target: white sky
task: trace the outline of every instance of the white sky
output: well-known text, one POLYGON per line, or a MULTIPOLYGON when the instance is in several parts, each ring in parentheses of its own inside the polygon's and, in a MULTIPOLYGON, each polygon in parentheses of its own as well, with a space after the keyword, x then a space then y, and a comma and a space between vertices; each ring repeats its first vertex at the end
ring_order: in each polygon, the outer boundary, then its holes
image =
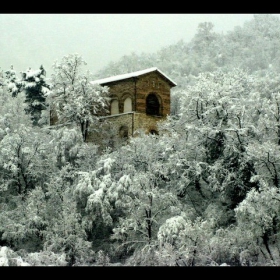
POLYGON ((212 22, 214 26, 214 32, 225 33, 237 26, 243 26, 244 22, 253 19, 253 14, 130 14, 111 14, 0 14, 0 69, 5 70, 9 69, 12 64, 17 72, 23 71, 30 67, 37 70, 41 64, 45 67, 47 74, 52 72, 51 66, 55 60, 59 60, 65 55, 72 53, 79 53, 88 64, 87 69, 94 73, 104 67, 111 61, 116 61, 125 55, 129 55, 133 52, 139 55, 143 53, 154 53, 165 47, 176 43, 181 39, 187 42, 191 40, 197 31, 198 24, 202 22, 212 22))

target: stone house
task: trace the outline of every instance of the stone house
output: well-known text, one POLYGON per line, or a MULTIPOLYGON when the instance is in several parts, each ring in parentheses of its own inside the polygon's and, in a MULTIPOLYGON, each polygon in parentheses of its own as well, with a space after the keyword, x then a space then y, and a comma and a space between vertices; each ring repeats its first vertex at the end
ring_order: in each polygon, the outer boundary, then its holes
MULTIPOLYGON (((93 81, 92 83, 96 83, 102 86, 108 86, 111 100, 109 111, 107 115, 100 117, 100 122, 103 122, 104 130, 112 132, 108 140, 113 141, 120 139, 127 139, 132 136, 135 136, 137 131, 141 130, 145 133, 159 134, 157 123, 162 120, 165 120, 170 113, 170 100, 171 88, 175 87, 176 83, 169 78, 169 77, 156 67, 146 69, 130 73, 110 77, 93 81)), ((95 142, 102 136, 90 132, 86 141, 95 142)), ((103 135, 103 137, 109 137, 103 135)))

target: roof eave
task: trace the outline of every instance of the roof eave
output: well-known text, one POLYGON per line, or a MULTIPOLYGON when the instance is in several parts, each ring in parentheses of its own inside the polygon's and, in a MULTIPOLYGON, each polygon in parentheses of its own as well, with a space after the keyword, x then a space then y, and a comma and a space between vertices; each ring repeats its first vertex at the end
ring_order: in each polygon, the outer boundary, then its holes
POLYGON ((131 75, 126 77, 127 74, 118 75, 114 77, 113 78, 112 76, 110 81, 110 77, 94 81, 91 82, 94 84, 105 85, 123 80, 135 78, 137 78, 140 76, 153 72, 157 71, 159 73, 165 78, 172 87, 177 86, 177 84, 160 70, 156 67, 151 67, 153 68, 150 68, 134 72, 131 73, 131 75))

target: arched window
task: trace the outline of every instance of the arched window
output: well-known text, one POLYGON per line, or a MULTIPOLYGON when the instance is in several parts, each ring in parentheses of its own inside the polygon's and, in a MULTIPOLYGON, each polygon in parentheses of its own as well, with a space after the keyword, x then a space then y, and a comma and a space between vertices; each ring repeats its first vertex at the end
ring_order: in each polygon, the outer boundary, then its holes
POLYGON ((152 93, 150 94, 149 94, 146 100, 146 114, 149 115, 154 115, 159 116, 160 114, 160 104, 158 99, 156 95, 152 93))
POLYGON ((111 102, 111 107, 110 109, 111 115, 118 114, 119 114, 119 104, 118 99, 117 101, 116 99, 111 102))
POLYGON ((124 139, 124 140, 128 139, 128 127, 126 125, 122 125, 124 126, 121 126, 119 130, 119 134, 120 138, 124 139))
POLYGON ((129 97, 127 97, 124 102, 124 113, 129 112, 133 111, 132 110, 132 99, 129 97))
POLYGON ((154 135, 159 135, 158 131, 154 129, 151 129, 149 132, 149 134, 154 135))

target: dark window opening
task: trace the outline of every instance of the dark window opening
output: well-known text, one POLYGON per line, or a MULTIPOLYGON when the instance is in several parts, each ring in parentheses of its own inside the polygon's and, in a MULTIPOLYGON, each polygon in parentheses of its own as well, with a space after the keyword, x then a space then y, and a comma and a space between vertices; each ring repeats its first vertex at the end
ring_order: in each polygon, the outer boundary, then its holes
POLYGON ((121 126, 120 131, 119 129, 119 134, 120 138, 124 139, 124 140, 128 139, 128 127, 126 126, 121 126))
POLYGON ((158 132, 156 130, 152 129, 152 131, 151 129, 149 133, 153 135, 158 135, 158 132))
POLYGON ((155 115, 159 116, 160 114, 160 106, 159 101, 156 95, 154 94, 149 94, 146 100, 146 114, 149 115, 155 115))

